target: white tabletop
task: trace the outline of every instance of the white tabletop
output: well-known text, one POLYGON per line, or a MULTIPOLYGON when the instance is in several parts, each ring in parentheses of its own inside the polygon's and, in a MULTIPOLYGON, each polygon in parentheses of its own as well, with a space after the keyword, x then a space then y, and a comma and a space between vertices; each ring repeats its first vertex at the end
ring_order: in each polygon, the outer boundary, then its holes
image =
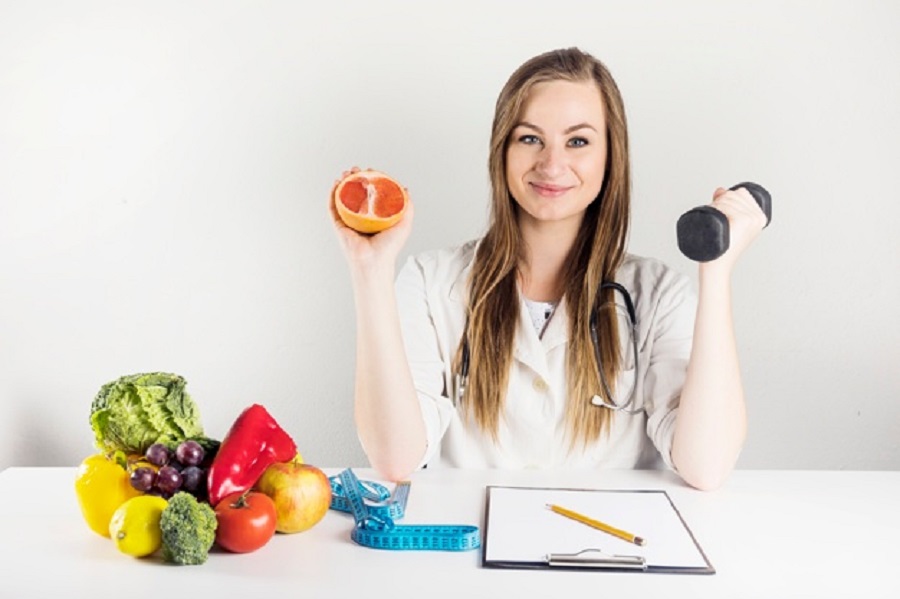
MULTIPOLYGON (((310 532, 278 536, 256 553, 238 555, 214 551, 205 565, 180 567, 163 564, 158 558, 135 559, 118 553, 112 543, 90 531, 81 518, 74 494, 74 468, 10 468, 0 473, 0 597, 12 599, 54 596, 127 599, 257 597, 360 597, 371 594, 395 597, 565 597, 583 593, 611 597, 817 597, 900 597, 900 472, 736 471, 722 489, 705 493, 687 488, 670 473, 654 471, 615 471, 591 472, 427 470, 414 474, 404 524, 472 524, 482 527, 486 484, 606 489, 666 489, 715 568, 715 575, 703 575, 483 569, 480 550, 465 552, 386 551, 362 547, 351 542, 352 516, 331 510, 310 532)), ((353 469, 360 479, 377 480, 369 470, 353 469)))

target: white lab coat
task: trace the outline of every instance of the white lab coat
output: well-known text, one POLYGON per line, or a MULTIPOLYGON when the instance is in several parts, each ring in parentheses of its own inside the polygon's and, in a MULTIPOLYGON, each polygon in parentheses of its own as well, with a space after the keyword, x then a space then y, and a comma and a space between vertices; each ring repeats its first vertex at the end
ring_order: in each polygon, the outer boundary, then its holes
MULTIPOLYGON (((462 246, 423 253, 409 258, 398 274, 396 282, 397 299, 404 342, 427 433, 427 447, 421 463, 430 467, 509 468, 648 468, 671 465, 671 446, 680 395, 691 347, 697 297, 688 278, 656 260, 628 255, 615 279, 631 292, 637 316, 639 359, 637 377, 627 373, 622 380, 636 380, 635 406, 641 408, 635 415, 617 411, 608 435, 570 452, 564 424, 564 410, 567 393, 565 370, 568 331, 566 305, 563 298, 539 339, 520 295, 520 314, 506 400, 500 420, 499 437, 496 443, 473 423, 464 421, 454 403, 455 390, 452 363, 464 329, 468 278, 478 241, 470 241, 462 246)), ((627 337, 622 334, 625 368, 633 368, 632 350, 626 346, 627 337)))

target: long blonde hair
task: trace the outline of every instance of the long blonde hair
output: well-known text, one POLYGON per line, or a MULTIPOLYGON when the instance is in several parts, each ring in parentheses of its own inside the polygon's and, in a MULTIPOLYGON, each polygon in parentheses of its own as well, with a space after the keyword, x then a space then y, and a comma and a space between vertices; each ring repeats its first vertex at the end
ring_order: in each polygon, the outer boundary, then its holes
MULTIPOLYGON (((567 378, 568 396, 565 415, 571 450, 580 441, 584 446, 608 430, 612 411, 591 405, 590 399, 594 394, 606 397, 599 379, 588 322, 595 303, 608 305, 614 301, 611 290, 604 290, 604 297, 596 297, 601 281, 612 280, 624 258, 630 215, 630 173, 626 122, 622 97, 609 71, 598 59, 574 47, 544 53, 525 62, 510 77, 497 98, 490 142, 489 170, 492 187, 492 201, 489 227, 476 252, 470 282, 467 329, 456 356, 457 372, 464 343, 468 343, 470 369, 463 409, 485 431, 497 439, 501 410, 508 385, 514 338, 519 319, 518 268, 524 249, 517 223, 518 206, 511 195, 506 176, 506 156, 511 132, 517 123, 532 86, 551 80, 594 81, 600 90, 607 123, 607 159, 603 184, 597 199, 589 205, 564 267, 564 294, 569 316, 569 341, 567 353, 567 378)), ((607 381, 615 382, 621 359, 615 311, 598 312, 599 351, 607 381)))

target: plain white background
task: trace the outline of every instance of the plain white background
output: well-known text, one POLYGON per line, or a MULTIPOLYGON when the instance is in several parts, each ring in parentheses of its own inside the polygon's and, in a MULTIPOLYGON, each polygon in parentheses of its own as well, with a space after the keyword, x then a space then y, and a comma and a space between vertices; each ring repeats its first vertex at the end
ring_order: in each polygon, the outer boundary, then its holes
POLYGON ((161 370, 182 374, 201 410, 207 434, 221 437, 244 406, 263 403, 296 440, 307 461, 321 465, 364 466, 353 424, 354 317, 347 269, 326 215, 327 191, 342 170, 354 164, 381 168, 407 185, 417 206, 415 228, 406 253, 463 242, 481 234, 487 217, 487 146, 494 101, 509 73, 530 56, 556 47, 578 46, 604 60, 624 94, 631 133, 634 201, 630 251, 659 258, 695 278, 697 267, 677 251, 674 225, 681 212, 709 201, 714 188, 752 179, 771 189, 774 221, 745 256, 734 277, 736 323, 751 425, 740 468, 900 469, 900 282, 896 166, 900 161, 900 2, 535 1, 474 3, 393 1, 293 2, 0 2, 0 465, 74 465, 93 450, 88 419, 91 401, 102 384, 126 373, 161 370))

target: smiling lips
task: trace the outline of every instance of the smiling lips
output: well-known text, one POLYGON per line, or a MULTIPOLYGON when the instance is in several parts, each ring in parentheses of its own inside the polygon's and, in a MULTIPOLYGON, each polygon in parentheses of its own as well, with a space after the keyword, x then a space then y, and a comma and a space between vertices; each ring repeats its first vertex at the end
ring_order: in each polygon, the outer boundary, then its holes
POLYGON ((534 191, 540 196, 546 198, 555 198, 561 196, 571 189, 571 187, 540 182, 531 182, 529 184, 534 191))

